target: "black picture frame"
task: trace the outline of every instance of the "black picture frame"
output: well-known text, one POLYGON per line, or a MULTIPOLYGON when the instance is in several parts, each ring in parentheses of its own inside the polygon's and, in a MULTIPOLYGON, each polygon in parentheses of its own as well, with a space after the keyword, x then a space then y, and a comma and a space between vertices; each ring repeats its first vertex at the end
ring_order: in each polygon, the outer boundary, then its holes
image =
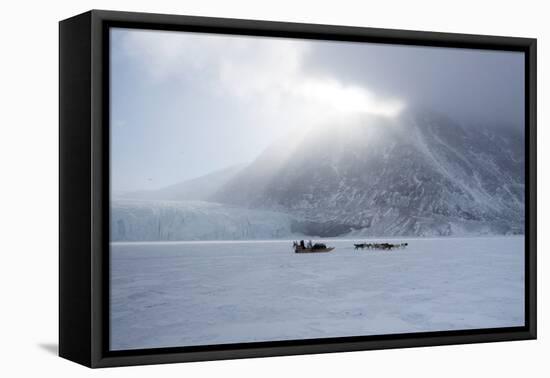
POLYGON ((90 367, 102 367, 304 354, 518 340, 535 339, 537 326, 536 265, 536 39, 351 27, 138 13, 93 10, 59 22, 59 128, 60 179, 59 271, 59 356, 90 367), (109 131, 109 46, 108 29, 116 27, 182 31, 343 41, 356 41, 412 45, 456 47, 495 50, 521 51, 525 53, 525 133, 526 171, 525 300, 525 326, 521 327, 318 339, 120 351, 108 351, 109 327, 109 131))

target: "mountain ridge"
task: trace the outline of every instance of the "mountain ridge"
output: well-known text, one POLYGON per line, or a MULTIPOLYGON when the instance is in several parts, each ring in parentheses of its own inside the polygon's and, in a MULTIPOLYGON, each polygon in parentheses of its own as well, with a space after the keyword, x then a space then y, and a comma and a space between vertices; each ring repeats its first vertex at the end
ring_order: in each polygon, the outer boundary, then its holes
POLYGON ((263 162, 277 159, 266 152, 241 171, 212 197, 216 201, 245 207, 284 211, 312 222, 329 223, 353 230, 362 229, 366 234, 379 233, 394 235, 451 235, 459 227, 471 228, 475 223, 496 233, 522 233, 524 218, 524 159, 521 153, 522 141, 495 134, 488 128, 465 127, 442 115, 430 111, 406 112, 397 119, 391 120, 380 117, 363 117, 343 126, 323 129, 306 134, 304 140, 276 170, 271 170, 263 162))

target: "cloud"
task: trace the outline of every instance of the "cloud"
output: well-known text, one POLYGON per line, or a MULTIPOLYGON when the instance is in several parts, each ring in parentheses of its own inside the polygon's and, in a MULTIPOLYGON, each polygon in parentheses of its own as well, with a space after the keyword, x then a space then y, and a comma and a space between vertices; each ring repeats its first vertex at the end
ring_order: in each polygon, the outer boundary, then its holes
POLYGON ((388 116, 396 115, 403 107, 403 103, 395 99, 380 98, 363 86, 343 84, 336 75, 326 73, 320 74, 306 65, 307 58, 317 42, 289 39, 257 37, 225 36, 209 34, 124 30, 122 38, 126 53, 140 63, 151 81, 158 83, 175 80, 186 86, 186 90, 203 91, 222 97, 227 96, 238 100, 261 118, 264 125, 284 122, 289 128, 321 123, 328 118, 351 113, 369 113, 388 116))

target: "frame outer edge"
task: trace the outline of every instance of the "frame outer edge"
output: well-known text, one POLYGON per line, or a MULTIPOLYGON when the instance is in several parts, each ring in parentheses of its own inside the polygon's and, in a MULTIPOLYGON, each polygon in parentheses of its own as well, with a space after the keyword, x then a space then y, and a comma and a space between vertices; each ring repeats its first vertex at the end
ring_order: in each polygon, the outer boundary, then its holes
POLYGON ((530 316, 529 320, 530 324, 530 334, 534 340, 537 338, 537 39, 531 39, 528 49, 529 59, 529 83, 530 87, 529 96, 529 120, 530 124, 525 126, 529 128, 529 167, 530 189, 529 197, 530 225, 530 233, 528 237, 530 238, 530 250, 525 252, 529 253, 530 260, 529 273, 529 282, 525 283, 529 285, 530 291, 530 316))
POLYGON ((471 34, 410 30, 323 24, 244 19, 209 17, 151 13, 113 11, 109 10, 92 10, 94 14, 106 20, 148 24, 154 28, 155 25, 162 25, 162 29, 180 25, 197 26, 219 27, 229 33, 244 34, 249 30, 254 35, 275 30, 285 33, 301 33, 317 39, 326 39, 335 35, 343 38, 356 37, 366 37, 396 44, 409 44, 433 46, 446 46, 450 44, 459 45, 467 44, 471 47, 479 44, 478 48, 485 48, 484 45, 491 45, 497 49, 505 49, 511 47, 521 49, 534 39, 523 37, 497 36, 480 34, 471 34))
POLYGON ((89 60, 90 54, 90 11, 60 22, 59 27, 59 255, 59 356, 86 366, 91 366, 90 348, 92 343, 91 326, 91 310, 92 306, 90 288, 93 272, 90 265, 90 212, 89 203, 91 194, 89 185, 90 181, 89 151, 90 147, 90 93, 91 69, 89 60))

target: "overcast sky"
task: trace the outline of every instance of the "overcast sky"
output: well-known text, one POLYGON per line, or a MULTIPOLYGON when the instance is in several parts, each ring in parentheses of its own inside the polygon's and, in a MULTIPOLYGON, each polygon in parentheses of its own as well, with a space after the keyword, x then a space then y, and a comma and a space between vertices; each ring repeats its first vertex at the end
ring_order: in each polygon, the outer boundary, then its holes
POLYGON ((249 162, 275 140, 293 131, 319 125, 328 119, 337 120, 340 115, 370 113, 393 117, 405 109, 418 106, 427 107, 444 113, 465 125, 484 123, 522 128, 524 115, 524 58, 522 53, 478 50, 335 42, 121 29, 111 29, 111 182, 114 191, 155 189, 233 165, 249 162))

